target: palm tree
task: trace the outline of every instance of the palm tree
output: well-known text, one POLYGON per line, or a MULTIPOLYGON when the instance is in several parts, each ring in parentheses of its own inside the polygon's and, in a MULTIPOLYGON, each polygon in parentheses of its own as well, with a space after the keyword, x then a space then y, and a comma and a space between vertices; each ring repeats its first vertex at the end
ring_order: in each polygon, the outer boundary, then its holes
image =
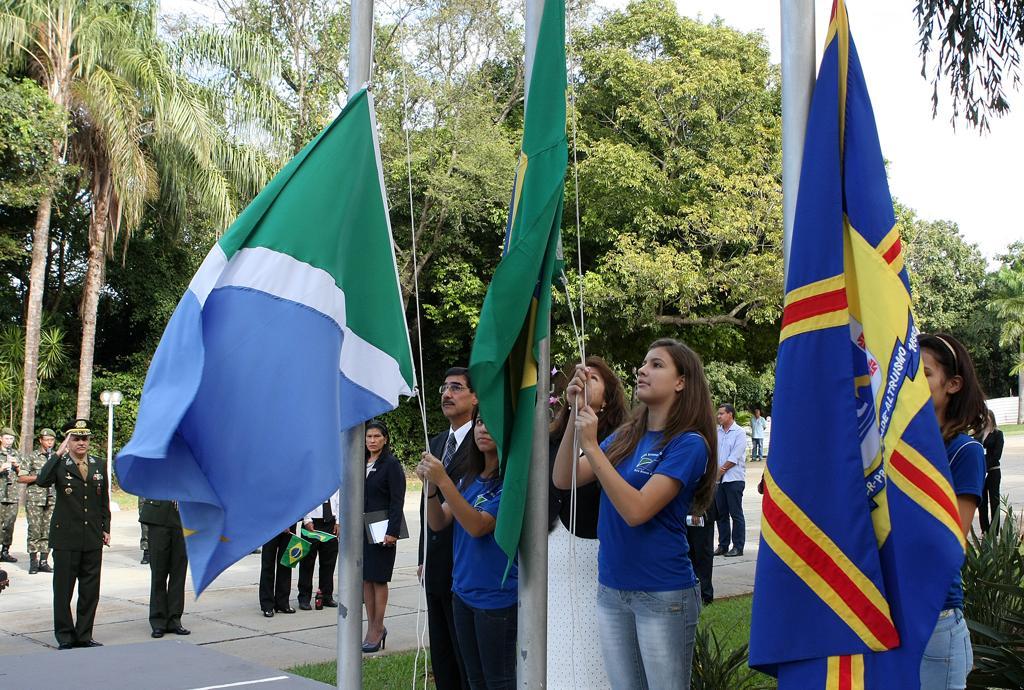
MULTIPOLYGON (((16 67, 24 67, 43 86, 60 113, 73 107, 76 81, 90 73, 103 44, 110 18, 105 6, 98 3, 83 3, 72 0, 4 0, 0 6, 0 59, 12 61, 16 67)), ((39 351, 44 279, 52 202, 58 180, 52 180, 49 190, 40 198, 34 225, 29 294, 26 312, 21 429, 21 451, 31 451, 38 386, 39 351)), ((51 143, 52 160, 55 168, 59 167, 64 157, 67 134, 66 127, 51 143)))
MULTIPOLYGON (((40 63, 34 52, 41 42, 27 37, 53 34, 58 19, 69 26, 66 52, 74 58, 63 79, 71 81, 59 106, 69 109, 74 131, 67 141, 67 157, 82 167, 90 208, 89 253, 81 306, 82 328, 77 415, 86 418, 90 412, 97 309, 106 259, 120 238, 124 246, 141 221, 148 203, 159 200, 171 222, 181 223, 190 210, 202 212, 218 227, 225 227, 236 214, 239 201, 254 194, 273 172, 263 142, 277 142, 287 138, 272 90, 278 68, 276 60, 254 38, 240 32, 199 31, 189 35, 176 46, 170 46, 157 35, 157 1, 145 0, 129 3, 106 0, 42 2, 31 0, 14 4, 1 20, 25 55, 40 63), (186 69, 207 65, 203 81, 190 79, 186 69), (234 89, 211 88, 210 80, 229 81, 234 89)), ((25 395, 22 424, 23 436, 31 436, 34 406, 25 395)), ((42 266, 33 285, 42 285, 42 266)), ((26 364, 26 383, 31 376, 26 364)))
MULTIPOLYGON (((15 408, 20 406, 19 393, 23 377, 21 369, 24 362, 24 351, 25 337, 20 327, 10 324, 0 329, 0 402, 6 415, 5 426, 14 426, 15 408)), ((65 333, 59 326, 41 328, 38 368, 38 379, 42 381, 52 378, 63 368, 67 361, 67 350, 64 340, 65 333)))
POLYGON ((993 278, 996 289, 996 295, 987 306, 1001 322, 999 345, 1003 347, 1013 347, 1017 350, 1016 363, 1010 373, 1018 376, 1018 407, 1017 424, 1024 424, 1024 265, 1015 270, 1013 266, 1007 264, 996 273, 993 278))

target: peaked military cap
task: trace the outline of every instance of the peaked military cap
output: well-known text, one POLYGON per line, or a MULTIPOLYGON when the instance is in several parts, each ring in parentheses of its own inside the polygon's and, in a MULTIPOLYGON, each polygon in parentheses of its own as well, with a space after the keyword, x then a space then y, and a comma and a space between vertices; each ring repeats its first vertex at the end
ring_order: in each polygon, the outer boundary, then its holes
POLYGON ((85 419, 76 419, 63 428, 65 435, 88 436, 92 435, 89 426, 89 420, 85 419))
POLYGON ((39 438, 48 437, 56 437, 55 432, 51 428, 45 427, 39 431, 38 436, 39 438))

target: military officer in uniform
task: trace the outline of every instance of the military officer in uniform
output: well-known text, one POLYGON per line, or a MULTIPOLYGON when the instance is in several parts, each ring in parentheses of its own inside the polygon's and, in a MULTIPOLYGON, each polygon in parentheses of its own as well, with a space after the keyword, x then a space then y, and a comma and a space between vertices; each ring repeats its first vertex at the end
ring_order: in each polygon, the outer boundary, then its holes
POLYGON ((28 525, 27 547, 30 559, 29 575, 39 572, 52 573, 47 560, 49 551, 48 540, 51 519, 55 503, 55 487, 44 488, 35 485, 38 472, 55 453, 55 431, 44 427, 39 434, 40 449, 28 457, 21 467, 19 474, 19 482, 27 485, 25 494, 28 525))
POLYGON ((14 444, 16 435, 13 429, 5 426, 0 432, 0 562, 14 563, 18 560, 9 553, 13 538, 13 533, 19 507, 20 495, 20 487, 18 481, 18 476, 22 459, 20 454, 14 444))
POLYGON ((36 486, 55 487, 56 503, 51 524, 49 543, 53 550, 54 633, 60 649, 102 646, 92 636, 94 619, 99 597, 103 546, 110 543, 109 483, 104 463, 89 455, 89 420, 77 419, 65 428, 67 452, 59 452, 49 459, 37 475, 36 486), (77 620, 72 618, 71 601, 76 584, 78 588, 77 620))
POLYGON ((142 499, 139 514, 139 522, 148 527, 151 585, 149 611, 149 620, 152 630, 151 637, 162 638, 166 632, 186 636, 191 632, 180 624, 184 606, 184 595, 187 567, 187 555, 180 517, 175 501, 142 499))

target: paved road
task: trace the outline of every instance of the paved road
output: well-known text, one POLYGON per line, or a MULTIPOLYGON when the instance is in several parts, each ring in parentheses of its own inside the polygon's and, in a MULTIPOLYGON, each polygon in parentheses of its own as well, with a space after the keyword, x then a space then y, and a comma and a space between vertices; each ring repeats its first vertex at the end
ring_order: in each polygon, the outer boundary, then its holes
MULTIPOLYGON (((199 600, 187 599, 184 623, 194 634, 177 640, 200 645, 270 667, 285 668, 300 663, 334 659, 336 610, 310 611, 264 619, 258 605, 259 556, 252 555, 227 570, 199 600)), ((134 643, 167 644, 168 639, 149 639, 148 612, 149 568, 139 564, 137 513, 117 512, 113 518, 113 545, 105 554, 101 597, 95 632, 96 638, 109 646, 134 643)), ((21 517, 17 526, 14 551, 21 562, 6 565, 13 585, 0 596, 0 655, 19 655, 46 651, 53 647, 50 575, 28 575, 24 548, 26 523, 21 517)), ((415 577, 415 546, 418 536, 417 495, 408 495, 405 508, 412 538, 400 543, 387 620, 389 652, 416 648, 417 618, 425 626, 425 612, 421 614, 417 604, 419 592, 415 577)), ((744 505, 748 521, 746 554, 740 558, 716 558, 714 574, 716 595, 724 597, 750 592, 753 587, 759 528, 759 498, 754 489, 764 466, 749 465, 744 505)), ((1024 506, 1024 436, 1008 437, 1003 464, 1003 490, 1017 507, 1024 506)))

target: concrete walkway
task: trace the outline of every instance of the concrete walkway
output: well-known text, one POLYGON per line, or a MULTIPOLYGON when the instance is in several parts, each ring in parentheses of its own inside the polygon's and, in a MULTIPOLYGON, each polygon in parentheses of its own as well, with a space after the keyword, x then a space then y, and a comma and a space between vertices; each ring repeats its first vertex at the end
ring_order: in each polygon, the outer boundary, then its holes
MULTIPOLYGON (((336 640, 336 610, 328 609, 264 618, 258 606, 259 555, 248 556, 222 574, 198 601, 188 592, 183 623, 193 635, 152 640, 149 636, 148 613, 149 567, 140 565, 139 528, 135 511, 124 511, 113 515, 112 546, 105 554, 100 603, 94 636, 106 645, 189 643, 203 646, 268 667, 286 668, 296 664, 334 659, 336 640)), ((24 552, 26 523, 19 517, 13 551, 20 563, 4 565, 10 576, 12 586, 0 596, 0 655, 17 655, 20 664, 24 654, 51 650, 55 644, 52 633, 51 582, 49 574, 28 575, 28 559, 24 552)), ((415 576, 419 521, 417 516, 418 494, 408 494, 405 507, 411 539, 400 541, 386 623, 389 631, 387 652, 415 649, 417 617, 425 627, 425 614, 418 613, 419 588, 415 576)), ((748 465, 744 507, 747 518, 747 547, 742 558, 715 558, 714 581, 717 598, 752 592, 758 544, 760 507, 755 487, 764 469, 760 462, 748 465)), ((1003 462, 1003 491, 1017 507, 1024 505, 1024 436, 1008 437, 1003 462)), ((293 606, 294 600, 297 572, 293 578, 293 606)))

